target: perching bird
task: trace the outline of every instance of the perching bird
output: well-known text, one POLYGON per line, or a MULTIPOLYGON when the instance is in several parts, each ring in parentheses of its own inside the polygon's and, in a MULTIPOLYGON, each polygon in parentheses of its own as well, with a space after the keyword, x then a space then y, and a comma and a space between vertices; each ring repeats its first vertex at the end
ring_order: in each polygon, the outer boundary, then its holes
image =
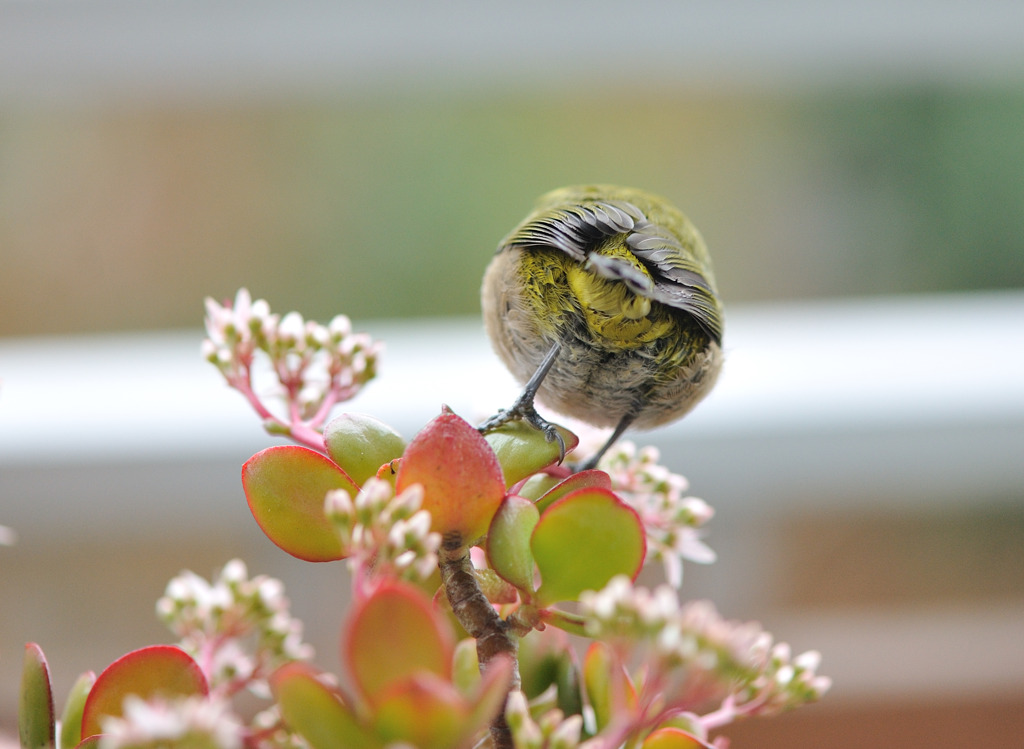
POLYGON ((556 411, 600 427, 616 427, 608 442, 579 469, 591 468, 628 427, 651 428, 678 419, 692 409, 711 389, 721 368, 723 320, 708 253, 701 236, 687 218, 661 197, 636 189, 607 185, 565 187, 541 196, 535 210, 502 241, 484 276, 482 298, 485 326, 496 352, 525 389, 511 409, 500 412, 480 427, 483 432, 516 418, 524 419, 563 444, 555 428, 535 411, 534 396, 556 411))

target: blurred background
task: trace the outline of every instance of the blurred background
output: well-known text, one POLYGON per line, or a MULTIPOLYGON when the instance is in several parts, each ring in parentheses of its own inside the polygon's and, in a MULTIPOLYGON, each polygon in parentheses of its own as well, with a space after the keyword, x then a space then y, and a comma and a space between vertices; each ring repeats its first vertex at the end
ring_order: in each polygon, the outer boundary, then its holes
POLYGON ((485 416, 515 391, 494 364, 477 318, 480 277, 499 239, 552 187, 594 181, 634 185, 668 196, 698 225, 711 248, 727 315, 729 361, 721 389, 688 420, 649 438, 720 513, 710 527, 720 563, 688 571, 684 594, 712 597, 730 617, 757 618, 797 648, 820 648, 835 691, 819 706, 728 730, 737 746, 1019 746, 1024 717, 1024 241, 1024 4, 1009 2, 523 2, 504 7, 482 3, 55 0, 0 0, 0 522, 19 532, 18 545, 0 549, 0 728, 11 730, 23 641, 36 639, 50 655, 60 701, 78 671, 101 668, 129 648, 169 639, 151 613, 167 579, 186 566, 206 576, 234 555, 284 580, 327 669, 337 670, 334 640, 347 584, 341 565, 313 566, 286 559, 254 527, 237 484, 240 463, 271 440, 198 355, 203 297, 229 298, 242 285, 272 304, 322 321, 341 311, 388 342, 381 378, 353 408, 389 417, 409 436, 444 400, 485 416))

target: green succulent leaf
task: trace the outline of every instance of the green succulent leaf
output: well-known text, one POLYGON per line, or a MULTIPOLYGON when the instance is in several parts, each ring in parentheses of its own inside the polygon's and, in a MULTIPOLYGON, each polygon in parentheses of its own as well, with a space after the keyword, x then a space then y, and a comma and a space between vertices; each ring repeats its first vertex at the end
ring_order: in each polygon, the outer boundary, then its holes
POLYGON ((555 502, 543 512, 532 535, 531 546, 541 577, 541 585, 537 593, 538 602, 543 605, 565 600, 575 600, 583 590, 600 590, 616 575, 625 574, 634 579, 643 564, 646 548, 644 529, 637 513, 612 492, 602 488, 584 488, 571 492, 555 502))
POLYGON ((567 656, 558 661, 556 674, 557 706, 565 715, 582 714, 584 706, 579 669, 574 659, 567 656))
POLYGON ((101 720, 106 716, 120 717, 125 696, 135 695, 143 699, 155 697, 171 698, 181 696, 204 695, 208 694, 208 684, 201 670, 194 660, 178 647, 166 645, 155 645, 130 652, 112 663, 98 676, 90 691, 83 707, 81 735, 85 738, 99 734, 101 730, 101 720))
POLYGON ((89 671, 80 675, 70 691, 62 713, 60 739, 60 749, 74 749, 81 741, 82 718, 85 702, 92 687, 96 680, 95 672, 89 671))
POLYGON ((22 749, 42 749, 54 746, 55 736, 55 717, 51 683, 48 666, 42 649, 36 643, 27 643, 25 647, 19 701, 19 736, 22 749))
POLYGON ((552 606, 541 610, 540 613, 540 619, 546 625, 556 627, 564 632, 582 637, 587 637, 586 619, 579 614, 561 609, 552 606))
POLYGON ((382 466, 401 456, 406 446, 404 439, 393 429, 383 422, 371 416, 355 413, 344 413, 329 421, 324 430, 324 439, 328 455, 360 487, 368 478, 375 477, 382 466))
POLYGON ((371 730, 362 725, 346 704, 340 692, 324 683, 312 667, 303 662, 291 662, 278 669, 270 678, 271 689, 285 723, 307 741, 313 749, 343 749, 351 746, 360 749, 376 749, 384 744, 376 738, 371 730))
MULTIPOLYGON (((488 432, 485 437, 497 456, 502 468, 506 487, 510 487, 541 470, 557 463, 560 457, 559 445, 554 441, 548 442, 543 432, 521 420, 513 420, 488 432)), ((572 451, 578 444, 578 437, 567 429, 555 425, 565 444, 566 452, 572 451)))
POLYGON ((530 545, 532 533, 540 517, 540 513, 534 503, 522 497, 512 495, 505 498, 494 517, 488 530, 486 547, 490 567, 505 580, 521 590, 531 593, 535 590, 534 578, 535 572, 535 564, 530 545))
POLYGON ((354 498, 359 489, 344 471, 327 457, 307 448, 289 445, 268 448, 256 454, 245 463, 242 470, 242 484, 251 511, 257 523, 272 542, 299 559, 316 562, 333 561, 344 557, 344 551, 335 530, 324 514, 324 499, 329 490, 345 488, 354 498))
POLYGON ((541 630, 534 630, 520 640, 519 663, 521 678, 521 688, 528 698, 532 700, 549 689, 553 684, 556 688, 557 705, 566 715, 579 714, 583 708, 576 654, 568 637, 565 632, 552 626, 541 630))
POLYGON ((494 604, 516 603, 520 597, 520 591, 496 573, 493 569, 481 568, 473 571, 481 591, 488 600, 494 604))
POLYGON ((456 644, 453 657, 453 682, 460 692, 467 695, 478 688, 481 678, 475 640, 471 638, 466 638, 461 640, 456 644))
POLYGON ((542 472, 533 475, 524 483, 518 488, 517 493, 521 496, 536 502, 546 493, 561 482, 564 478, 553 476, 547 473, 542 472))
POLYGON ((589 703, 593 709, 597 728, 601 730, 610 724, 614 716, 626 711, 630 714, 635 713, 637 701, 635 688, 621 665, 615 657, 610 646, 604 642, 593 642, 588 648, 583 660, 583 679, 589 703))

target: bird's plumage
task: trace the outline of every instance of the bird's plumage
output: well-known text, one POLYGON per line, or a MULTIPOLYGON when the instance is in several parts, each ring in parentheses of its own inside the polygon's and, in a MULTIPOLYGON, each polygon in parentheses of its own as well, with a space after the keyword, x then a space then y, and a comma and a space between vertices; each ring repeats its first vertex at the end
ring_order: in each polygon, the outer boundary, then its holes
POLYGON ((598 195, 624 195, 649 206, 652 196, 645 196, 634 190, 604 186, 589 188, 563 188, 543 197, 536 211, 505 239, 500 250, 511 247, 530 249, 557 248, 605 278, 621 281, 635 294, 690 313, 716 342, 721 342, 723 323, 708 257, 703 241, 685 217, 666 207, 653 211, 663 223, 656 223, 637 205, 627 200, 601 199, 598 195), (612 237, 621 237, 624 243, 618 256, 599 255, 594 251, 612 237), (641 261, 644 270, 639 272, 631 258, 641 261))
POLYGON ((697 229, 664 199, 639 190, 606 185, 567 187, 542 196, 533 212, 502 241, 486 273, 482 293, 486 328, 500 357, 521 382, 526 382, 553 346, 561 346, 557 358, 537 391, 539 399, 557 411, 600 426, 656 426, 684 415, 711 389, 720 368, 723 320, 708 253, 697 229))

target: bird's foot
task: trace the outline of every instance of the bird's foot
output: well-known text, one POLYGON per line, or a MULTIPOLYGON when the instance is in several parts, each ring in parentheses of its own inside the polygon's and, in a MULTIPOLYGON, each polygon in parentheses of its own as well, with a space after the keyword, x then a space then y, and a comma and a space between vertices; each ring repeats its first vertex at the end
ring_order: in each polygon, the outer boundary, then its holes
POLYGON ((547 442, 557 442, 559 449, 559 464, 564 460, 566 452, 565 442, 556 425, 541 417, 534 407, 532 402, 517 401, 509 410, 501 410, 478 427, 482 435, 499 428, 510 421, 521 420, 544 433, 547 442))
POLYGON ((551 347, 534 373, 524 387, 523 391, 510 409, 500 411, 478 428, 483 435, 511 421, 521 419, 542 432, 548 442, 557 442, 559 449, 559 465, 564 460, 566 449, 565 442, 555 425, 542 418, 535 409, 534 400, 544 379, 556 360, 562 345, 556 341, 551 347))
POLYGON ((558 463, 561 464, 565 457, 566 451, 565 441, 555 425, 542 418, 533 408, 531 412, 523 415, 523 419, 532 426, 543 432, 547 442, 557 442, 559 449, 559 458, 558 463))

